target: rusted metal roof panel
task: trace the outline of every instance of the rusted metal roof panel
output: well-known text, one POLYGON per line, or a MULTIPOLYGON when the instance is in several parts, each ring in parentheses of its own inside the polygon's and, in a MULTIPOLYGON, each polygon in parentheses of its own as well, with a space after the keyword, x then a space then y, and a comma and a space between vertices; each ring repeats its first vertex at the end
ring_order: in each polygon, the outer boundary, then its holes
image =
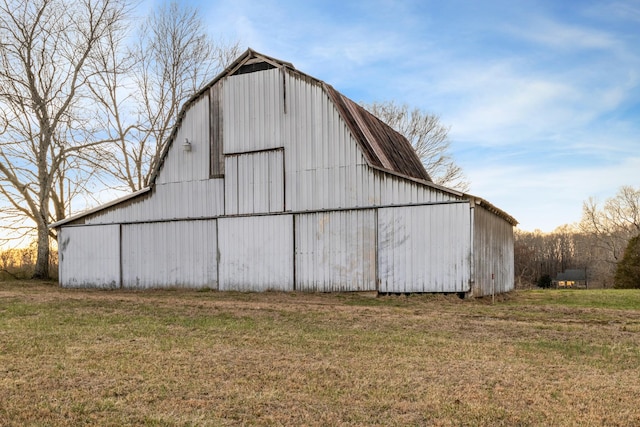
POLYGON ((406 138, 398 133, 382 121, 348 98, 338 92, 329 85, 325 84, 325 88, 352 132, 355 138, 360 145, 371 165, 380 167, 384 169, 427 181, 431 180, 415 151, 406 138))

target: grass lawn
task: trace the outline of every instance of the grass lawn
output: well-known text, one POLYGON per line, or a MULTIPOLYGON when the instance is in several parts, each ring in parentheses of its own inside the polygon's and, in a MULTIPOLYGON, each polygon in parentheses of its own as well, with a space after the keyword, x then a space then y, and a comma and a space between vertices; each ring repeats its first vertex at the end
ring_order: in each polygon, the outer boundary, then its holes
POLYGON ((456 296, 428 295, 378 297, 374 294, 236 293, 184 291, 106 291, 62 289, 51 283, 0 282, 0 426, 44 425, 322 425, 506 425, 577 425, 640 426, 640 291, 588 290, 519 291, 495 299, 459 300, 456 296))

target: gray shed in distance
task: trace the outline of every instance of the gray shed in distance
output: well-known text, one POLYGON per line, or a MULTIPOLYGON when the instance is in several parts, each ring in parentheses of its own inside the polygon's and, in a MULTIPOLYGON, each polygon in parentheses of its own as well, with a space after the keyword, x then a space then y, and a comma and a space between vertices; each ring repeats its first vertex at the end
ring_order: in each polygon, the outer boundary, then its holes
POLYGON ((327 84, 295 69, 292 64, 249 50, 185 104, 150 186, 129 196, 53 224, 58 232, 61 286, 68 287, 127 288, 204 288, 247 291, 378 291, 383 293, 440 292, 480 296, 509 291, 514 287, 513 250, 513 218, 483 199, 434 184, 407 140, 371 114, 327 84))

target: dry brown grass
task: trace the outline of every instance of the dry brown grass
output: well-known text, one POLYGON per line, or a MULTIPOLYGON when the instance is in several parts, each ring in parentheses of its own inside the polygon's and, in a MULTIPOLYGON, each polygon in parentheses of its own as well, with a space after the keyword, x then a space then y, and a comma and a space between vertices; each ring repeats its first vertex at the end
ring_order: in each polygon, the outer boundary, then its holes
POLYGON ((640 425, 640 293, 608 294, 602 291, 515 292, 492 304, 486 300, 463 301, 446 296, 377 297, 373 294, 228 293, 179 291, 126 292, 116 291, 64 290, 50 284, 20 282, 0 285, 0 425, 334 425, 640 425))

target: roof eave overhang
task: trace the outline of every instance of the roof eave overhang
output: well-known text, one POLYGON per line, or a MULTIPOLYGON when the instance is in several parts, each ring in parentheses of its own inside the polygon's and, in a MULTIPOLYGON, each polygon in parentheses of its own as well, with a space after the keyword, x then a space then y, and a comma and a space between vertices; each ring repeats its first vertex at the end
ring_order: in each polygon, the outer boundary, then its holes
POLYGON ((76 214, 64 219, 51 224, 50 223, 48 227, 51 229, 59 228, 61 226, 78 220, 90 215, 97 213, 117 205, 135 198, 151 191, 151 187, 147 187, 112 201, 88 210, 76 214))

